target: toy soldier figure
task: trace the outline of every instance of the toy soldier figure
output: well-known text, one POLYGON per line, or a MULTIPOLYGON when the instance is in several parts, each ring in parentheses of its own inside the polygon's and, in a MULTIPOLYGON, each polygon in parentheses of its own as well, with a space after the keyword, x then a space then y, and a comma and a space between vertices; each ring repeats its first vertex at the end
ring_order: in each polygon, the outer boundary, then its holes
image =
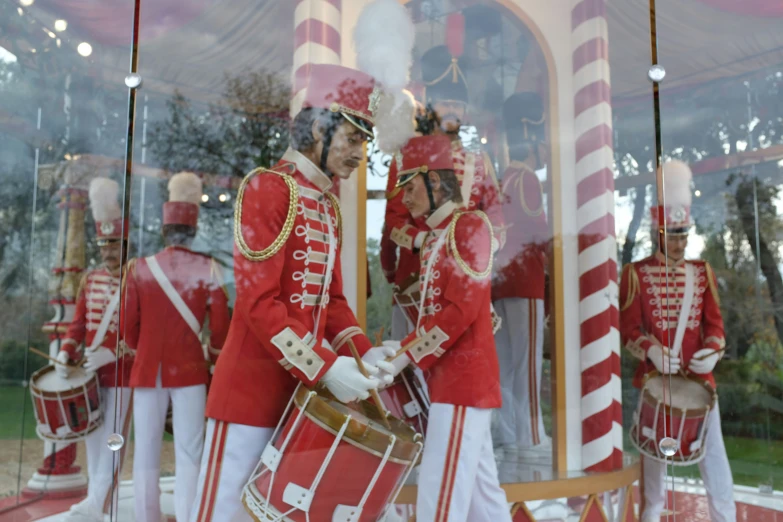
POLYGON ((546 436, 540 405, 541 376, 542 372, 545 281, 550 234, 545 210, 542 186, 535 171, 545 167, 544 114, 541 99, 536 93, 516 93, 508 98, 503 109, 510 161, 502 179, 502 206, 507 239, 497 255, 492 284, 493 304, 504 325, 495 336, 500 364, 503 405, 500 409, 495 441, 498 456, 505 459, 526 458, 545 458, 551 455, 551 440, 546 436))
MULTIPOLYGON (((663 166, 665 203, 652 209, 653 223, 658 233, 658 250, 653 256, 624 266, 620 286, 621 314, 620 321, 623 344, 632 355, 640 360, 634 383, 638 387, 648 373, 655 370, 664 375, 685 373, 716 386, 712 371, 722 356, 725 344, 724 326, 720 310, 715 276, 708 262, 685 260, 685 250, 691 225, 691 171, 682 161, 671 161, 663 166), (690 286, 693 294, 685 295, 690 286)), ((733 498, 733 480, 722 436, 718 403, 708 415, 704 445, 705 455, 699 466, 709 501, 710 520, 714 522, 735 522, 736 510, 733 498)), ((666 498, 665 478, 666 464, 643 455, 643 477, 644 509, 641 522, 659 522, 666 498)))
POLYGON ((102 522, 104 513, 117 504, 115 495, 124 458, 125 445, 115 454, 106 443, 117 429, 127 444, 130 422, 130 412, 132 401, 132 391, 128 384, 133 362, 132 353, 118 337, 122 250, 127 247, 128 223, 123 221, 118 201, 119 189, 118 182, 105 178, 96 178, 90 184, 89 197, 96 228, 96 238, 103 265, 84 274, 79 288, 74 318, 70 325, 57 358, 63 364, 55 365, 59 374, 66 378, 71 370, 65 364, 84 358, 84 370, 97 373, 99 377, 103 423, 85 439, 89 483, 87 498, 71 507, 63 519, 69 522, 102 522))
POLYGON ((408 351, 394 360, 394 372, 399 373, 410 361, 426 372, 431 403, 418 484, 416 519, 422 521, 467 522, 511 522, 509 506, 498 480, 490 430, 491 412, 501 405, 498 362, 494 345, 490 304, 493 230, 489 219, 482 211, 462 211, 460 186, 454 171, 451 142, 447 136, 422 136, 411 139, 403 149, 398 185, 403 191, 403 202, 414 219, 425 218, 428 231, 422 244, 421 293, 420 313, 414 331, 402 341, 386 341, 383 345, 399 350, 402 345, 408 351))
MULTIPOLYGON (((372 344, 362 332, 344 296, 340 256, 341 215, 337 198, 330 193, 334 178, 347 179, 364 158, 363 145, 372 135, 373 108, 378 97, 373 78, 363 73, 336 65, 312 65, 303 107, 292 122, 291 147, 272 169, 255 169, 243 180, 236 200, 234 260, 237 298, 229 333, 216 368, 207 404, 207 434, 192 521, 250 520, 239 501, 242 490, 299 382, 311 387, 320 382, 340 401, 347 402, 367 398, 380 380, 363 376, 347 348, 350 339, 363 355, 372 344)), ((378 368, 369 366, 370 374, 377 374, 378 368)))
MULTIPOLYGON (((459 181, 463 209, 480 210, 487 214, 493 226, 497 248, 502 240, 502 211, 499 203, 497 182, 493 167, 488 155, 469 152, 462 145, 459 134, 466 117, 469 100, 466 80, 458 62, 463 50, 462 45, 464 25, 450 24, 449 45, 436 46, 425 53, 420 61, 425 88, 426 117, 417 118, 420 133, 444 135, 449 138, 452 146, 453 168, 459 181)), ((392 337, 399 340, 409 332, 416 321, 416 305, 418 301, 419 250, 428 229, 421 220, 414 220, 402 202, 402 193, 398 185, 397 161, 392 161, 387 182, 385 220, 381 243, 381 263, 387 280, 394 285, 394 301, 392 324, 392 337)))
POLYGON ((136 520, 158 522, 160 515, 160 456, 167 411, 171 401, 173 416, 176 480, 174 494, 176 522, 188 522, 195 497, 198 474, 203 449, 205 425, 204 419, 209 372, 201 341, 202 328, 208 317, 210 333, 209 357, 215 361, 226 337, 229 323, 227 300, 220 268, 212 257, 190 250, 197 228, 203 183, 194 173, 185 172, 174 175, 169 182, 169 201, 163 205, 163 236, 166 248, 155 255, 129 263, 123 309, 123 335, 128 345, 136 349, 136 359, 130 381, 135 393, 135 449, 133 470, 136 520))

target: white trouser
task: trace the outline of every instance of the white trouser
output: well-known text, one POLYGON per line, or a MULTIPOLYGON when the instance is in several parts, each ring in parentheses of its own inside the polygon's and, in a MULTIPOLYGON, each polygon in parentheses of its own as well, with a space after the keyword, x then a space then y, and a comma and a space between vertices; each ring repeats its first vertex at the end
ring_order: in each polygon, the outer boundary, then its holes
MULTIPOLYGON (((705 456, 699 464, 700 473, 707 493, 710 515, 710 521, 715 522, 736 522, 736 507, 734 502, 732 473, 730 467, 722 435, 719 410, 717 402, 715 408, 709 415, 706 437, 704 442, 705 456)), ((667 493, 666 483, 667 467, 664 463, 648 458, 643 458, 643 488, 645 503, 645 508, 642 518, 643 522, 658 522, 665 505, 667 493)))
POLYGON ((136 521, 158 522, 160 517, 160 490, 159 486, 161 451, 169 400, 172 404, 175 454, 175 484, 174 495, 176 522, 188 522, 195 497, 199 470, 204 444, 206 389, 205 385, 170 388, 161 388, 159 375, 156 388, 136 388, 134 417, 135 451, 133 469, 136 521))
POLYGON ((497 445, 515 445, 522 449, 536 446, 547 440, 540 405, 540 397, 543 356, 544 301, 539 299, 508 298, 498 300, 493 303, 497 314, 502 318, 502 326, 495 336, 496 346, 500 368, 500 378, 503 404, 498 414, 498 421, 494 438, 497 445))
POLYGON ((117 517, 118 495, 118 486, 124 458, 129 442, 132 402, 133 393, 131 388, 102 387, 100 391, 103 414, 103 422, 98 428, 86 437, 85 442, 88 473, 88 493, 85 501, 93 513, 111 513, 114 521, 117 517), (119 451, 112 451, 107 444, 109 436, 117 432, 123 436, 125 443, 119 451))
POLYGON ((245 510, 241 501, 242 490, 259 461, 262 453, 273 434, 275 428, 263 428, 214 420, 210 418, 207 423, 206 434, 206 442, 198 478, 197 493, 191 514, 190 522, 251 522, 252 518, 245 510))
POLYGON ((491 410, 437 403, 432 403, 430 410, 429 419, 419 476, 416 512, 416 521, 427 522, 511 522, 510 508, 504 491, 500 488, 490 432, 491 410))

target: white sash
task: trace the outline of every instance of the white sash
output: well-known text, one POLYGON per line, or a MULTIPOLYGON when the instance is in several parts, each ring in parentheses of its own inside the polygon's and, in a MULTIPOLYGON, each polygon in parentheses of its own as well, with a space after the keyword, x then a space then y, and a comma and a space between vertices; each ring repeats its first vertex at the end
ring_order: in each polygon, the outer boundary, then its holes
POLYGON ((173 286, 170 281, 162 270, 154 256, 150 256, 145 259, 150 270, 156 281, 180 314, 183 319, 197 337, 200 339, 200 334, 201 326, 193 313, 173 286))
POLYGON ((109 303, 108 303, 101 320, 92 343, 87 349, 92 352, 98 349, 101 345, 104 339, 110 323, 119 303, 120 297, 120 288, 119 286, 111 297, 109 303))
POLYGON ((671 355, 674 357, 678 356, 681 350, 681 347, 687 325, 694 294, 694 283, 695 277, 694 268, 692 264, 685 262, 685 285, 683 299, 679 314, 677 328, 675 334, 674 342, 671 347, 671 355))
POLYGON ((473 185, 475 180, 476 160, 476 155, 466 151, 465 158, 465 168, 460 189, 464 208, 469 208, 473 185))

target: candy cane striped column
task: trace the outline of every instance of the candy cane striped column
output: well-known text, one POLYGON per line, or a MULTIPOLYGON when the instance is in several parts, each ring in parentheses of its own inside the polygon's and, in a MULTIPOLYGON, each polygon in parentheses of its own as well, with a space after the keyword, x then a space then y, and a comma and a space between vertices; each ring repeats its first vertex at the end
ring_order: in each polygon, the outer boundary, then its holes
POLYGON ((574 84, 577 196, 577 213, 579 225, 579 272, 582 397, 581 408, 582 430, 582 467, 590 471, 608 471, 622 466, 622 427, 616 246, 614 215, 613 154, 611 97, 605 0, 582 0, 574 2, 572 12, 572 36, 574 84))
POLYGON ((342 0, 297 0, 294 16, 294 50, 293 65, 291 115, 297 114, 301 108, 304 90, 309 73, 310 64, 341 64, 341 52, 342 0))

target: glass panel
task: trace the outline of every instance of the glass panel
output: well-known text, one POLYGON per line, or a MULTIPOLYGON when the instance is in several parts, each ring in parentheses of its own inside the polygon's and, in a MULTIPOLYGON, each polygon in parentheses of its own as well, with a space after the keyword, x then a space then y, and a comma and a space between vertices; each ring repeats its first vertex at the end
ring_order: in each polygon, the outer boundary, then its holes
MULTIPOLYGON (((0 516, 25 521, 51 515, 81 500, 87 494, 87 473, 98 461, 88 455, 83 441, 109 458, 103 477, 91 472, 90 481, 111 484, 111 453, 100 430, 114 422, 105 412, 106 398, 95 374, 78 368, 47 364, 55 359, 75 364, 95 336, 102 304, 93 302, 78 310, 90 276, 100 267, 102 254, 94 239, 96 228, 89 209, 88 190, 95 175, 108 176, 121 181, 123 158, 127 141, 127 88, 123 82, 131 34, 132 7, 115 8, 67 1, 43 2, 26 1, 0 3, 0 112, 2 179, 0 273, 3 315, 0 324, 3 363, 2 450, 3 469, 0 484, 0 516)), ((116 343, 117 318, 107 325, 106 347, 116 343)), ((115 218, 121 218, 121 208, 114 204, 115 218)), ((103 497, 96 511, 103 511, 103 497)), ((122 183, 116 189, 121 198, 122 183)))
MULTIPOLYGON (((780 505, 781 489, 780 397, 781 337, 778 297, 780 285, 780 149, 781 117, 780 90, 782 73, 779 30, 783 12, 757 4, 733 5, 709 0, 674 4, 657 3, 659 60, 667 73, 660 87, 660 124, 664 160, 681 160, 664 165, 662 188, 672 213, 666 221, 676 221, 678 206, 687 210, 693 224, 685 236, 676 236, 676 226, 667 233, 668 256, 675 259, 684 253, 696 270, 695 298, 681 350, 682 369, 693 379, 715 381, 718 399, 705 422, 706 430, 702 444, 705 455, 700 465, 670 468, 668 486, 675 489, 676 512, 691 492, 710 498, 710 519, 760 518, 774 516, 770 508, 780 505)), ((697 446, 699 441, 686 433, 679 442, 684 451, 697 446)), ((676 390, 672 390, 672 401, 681 400, 676 390)))

